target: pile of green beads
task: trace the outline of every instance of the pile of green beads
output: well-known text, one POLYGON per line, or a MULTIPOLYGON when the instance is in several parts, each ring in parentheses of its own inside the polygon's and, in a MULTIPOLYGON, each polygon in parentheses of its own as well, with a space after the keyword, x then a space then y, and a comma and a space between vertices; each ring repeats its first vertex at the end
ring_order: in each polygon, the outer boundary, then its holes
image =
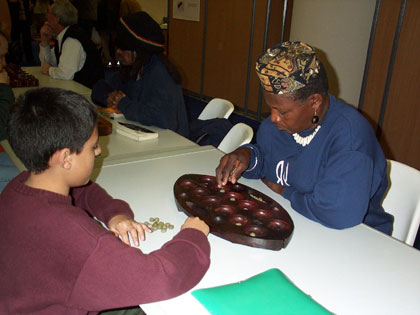
POLYGON ((161 230, 163 233, 167 231, 167 229, 173 229, 174 227, 175 226, 170 223, 166 223, 162 221, 157 217, 152 217, 148 219, 150 220, 143 223, 152 230, 152 232, 156 231, 157 230, 161 230))

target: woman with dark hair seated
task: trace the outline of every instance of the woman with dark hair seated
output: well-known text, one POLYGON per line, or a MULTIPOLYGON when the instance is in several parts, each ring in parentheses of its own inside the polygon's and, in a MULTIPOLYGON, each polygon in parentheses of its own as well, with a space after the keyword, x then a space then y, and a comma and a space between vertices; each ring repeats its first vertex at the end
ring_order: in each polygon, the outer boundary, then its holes
POLYGON ((159 25, 145 12, 139 12, 121 17, 117 27, 116 46, 116 55, 122 66, 120 70, 108 79, 99 81, 92 87, 92 100, 100 105, 119 109, 127 119, 135 121, 145 125, 151 125, 172 130, 185 137, 189 137, 189 129, 182 88, 180 84, 181 78, 177 70, 168 60, 164 54, 164 37, 159 25))

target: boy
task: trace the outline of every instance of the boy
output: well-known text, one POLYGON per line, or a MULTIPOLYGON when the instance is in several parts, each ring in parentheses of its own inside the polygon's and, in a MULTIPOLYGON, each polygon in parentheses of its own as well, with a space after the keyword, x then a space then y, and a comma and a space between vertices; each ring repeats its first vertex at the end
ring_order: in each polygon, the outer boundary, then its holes
POLYGON ((128 245, 128 232, 136 243, 144 238, 144 230, 150 231, 147 227, 133 220, 133 215, 127 203, 112 198, 98 185, 89 181, 95 158, 101 151, 98 140, 96 108, 85 98, 73 92, 57 89, 43 88, 29 91, 12 106, 8 126, 9 140, 14 151, 28 169, 11 181, 0 196, 0 264, 0 313, 63 314, 85 314, 110 309, 123 308, 170 298, 188 291, 201 280, 209 266, 208 226, 197 218, 188 218, 177 235, 160 249, 146 255, 128 245), (106 224, 113 233, 122 237, 124 242, 100 226, 92 217, 96 217, 106 224))

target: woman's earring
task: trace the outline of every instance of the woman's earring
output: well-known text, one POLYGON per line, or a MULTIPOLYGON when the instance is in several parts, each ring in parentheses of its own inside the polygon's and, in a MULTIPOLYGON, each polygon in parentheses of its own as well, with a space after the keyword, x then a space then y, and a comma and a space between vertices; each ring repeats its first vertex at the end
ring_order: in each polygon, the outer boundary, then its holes
POLYGON ((316 115, 316 111, 315 109, 315 113, 313 117, 312 118, 312 124, 317 124, 319 121, 319 116, 316 115))

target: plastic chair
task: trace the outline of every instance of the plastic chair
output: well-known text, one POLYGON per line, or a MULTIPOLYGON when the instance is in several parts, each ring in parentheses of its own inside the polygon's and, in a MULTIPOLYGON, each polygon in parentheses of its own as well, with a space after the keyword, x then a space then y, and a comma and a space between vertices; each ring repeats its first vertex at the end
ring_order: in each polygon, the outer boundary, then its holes
POLYGON ((392 235, 395 238, 402 241, 411 246, 413 245, 420 225, 420 171, 402 163, 392 160, 387 160, 388 166, 389 186, 382 203, 384 210, 394 216, 394 223, 392 235))
POLYGON ((223 99, 218 98, 214 98, 208 103, 200 114, 198 118, 198 119, 203 120, 211 119, 216 118, 228 118, 233 111, 234 110, 234 106, 230 101, 223 99))
POLYGON ((253 129, 249 126, 243 123, 238 123, 232 127, 223 139, 218 146, 217 148, 225 153, 229 153, 233 151, 240 146, 244 144, 250 143, 253 137, 253 129))

